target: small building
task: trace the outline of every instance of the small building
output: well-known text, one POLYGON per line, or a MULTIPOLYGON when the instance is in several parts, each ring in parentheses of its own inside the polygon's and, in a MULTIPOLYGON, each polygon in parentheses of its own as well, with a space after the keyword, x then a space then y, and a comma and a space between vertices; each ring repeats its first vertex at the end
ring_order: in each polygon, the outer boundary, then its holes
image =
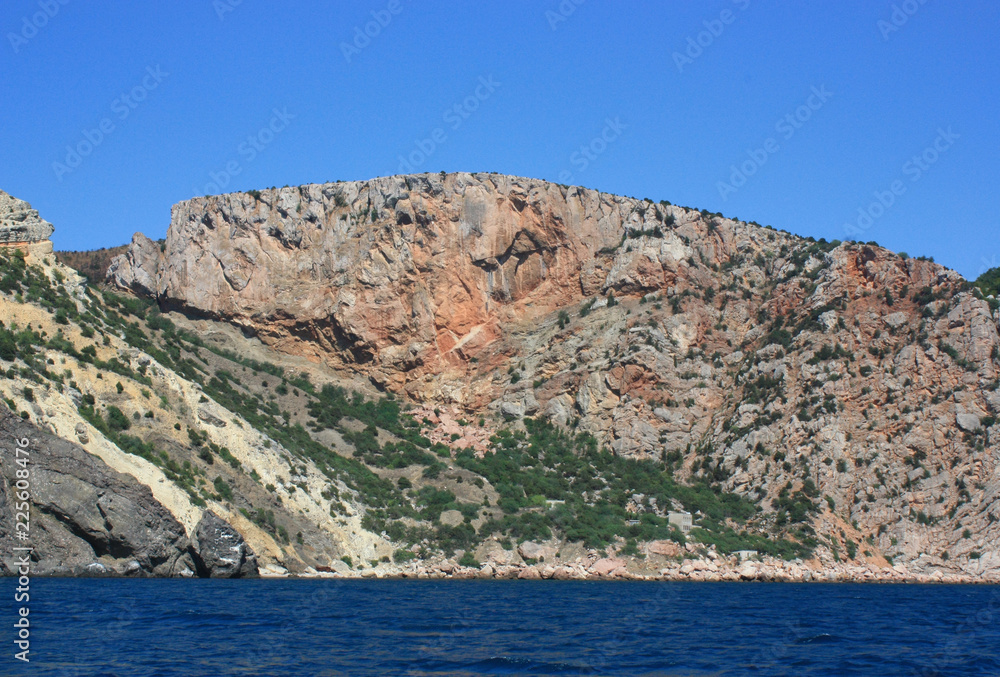
POLYGON ((668 523, 673 527, 678 529, 683 533, 688 533, 693 525, 691 513, 681 511, 677 512, 671 510, 668 514, 668 523))
POLYGON ((642 522, 638 519, 628 519, 626 522, 628 526, 636 526, 640 524, 642 522))
POLYGON ((558 506, 564 505, 566 500, 560 500, 546 499, 546 505, 547 509, 551 510, 558 506))
POLYGON ((739 558, 740 561, 744 561, 750 559, 758 557, 758 551, 754 550, 739 550, 732 553, 734 555, 739 558))

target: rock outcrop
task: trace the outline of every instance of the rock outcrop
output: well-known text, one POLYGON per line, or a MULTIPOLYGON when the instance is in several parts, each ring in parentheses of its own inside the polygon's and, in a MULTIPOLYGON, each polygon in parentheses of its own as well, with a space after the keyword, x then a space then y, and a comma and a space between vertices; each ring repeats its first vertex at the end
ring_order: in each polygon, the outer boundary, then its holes
MULTIPOLYGON (((339 355, 377 382, 399 388, 428 374, 463 372, 468 361, 503 334, 506 323, 531 319, 614 286, 637 286, 634 281, 620 282, 621 272, 605 270, 596 256, 600 248, 617 245, 626 227, 642 227, 635 200, 527 179, 488 174, 425 174, 195 199, 175 205, 164 251, 143 236, 136 236, 127 254, 116 259, 107 272, 113 284, 203 314, 235 322, 282 349, 326 358, 339 355)), ((653 289, 665 284, 687 252, 680 238, 670 233, 656 259, 665 265, 657 279, 644 281, 653 289)))
POLYGON ((157 297, 161 292, 159 281, 163 255, 159 244, 141 233, 136 233, 124 254, 114 257, 107 270, 107 277, 114 279, 117 285, 128 289, 142 296, 157 297))
MULTIPOLYGON (((588 432, 617 455, 663 460, 681 480, 699 481, 747 497, 780 523, 805 504, 815 518, 793 538, 816 540, 831 564, 844 551, 909 563, 932 559, 973 576, 1000 572, 1000 482, 1000 334, 997 311, 955 272, 929 261, 900 256, 873 244, 816 241, 703 211, 500 174, 459 174, 402 176, 199 198, 175 205, 164 249, 140 235, 107 272, 110 283, 191 314, 232 323, 279 352, 308 358, 424 404, 424 411, 453 406, 473 420, 484 414, 515 425, 524 416, 544 416, 565 427, 588 432)), ((640 495, 629 507, 661 515, 668 508, 640 495)), ((475 450, 478 437, 431 430, 434 440, 458 437, 475 450)))
POLYGON ((15 546, 32 546, 32 575, 79 576, 196 576, 195 566, 185 529, 166 508, 154 499, 150 490, 130 476, 116 472, 74 443, 55 437, 16 417, 0 403, 0 468, 0 544, 5 554, 0 563, 0 575, 13 574, 10 557, 15 546), (16 445, 17 440, 26 440, 28 479, 30 510, 29 540, 15 540, 15 513, 19 512, 16 483, 17 460, 16 445))
POLYGON ((40 218, 39 213, 25 201, 15 198, 0 189, 0 245, 37 243, 48 240, 51 236, 54 230, 52 225, 40 218))
POLYGON ((247 578, 259 576, 257 559, 253 551, 245 542, 241 534, 226 522, 210 511, 206 511, 198 525, 196 534, 198 546, 195 556, 195 562, 202 577, 215 578, 247 578))

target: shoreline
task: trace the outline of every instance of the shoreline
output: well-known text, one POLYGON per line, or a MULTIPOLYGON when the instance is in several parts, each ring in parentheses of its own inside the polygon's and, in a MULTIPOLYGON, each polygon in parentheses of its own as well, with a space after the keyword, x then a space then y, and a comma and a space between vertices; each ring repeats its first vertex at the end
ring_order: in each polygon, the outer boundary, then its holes
MULTIPOLYGON (((450 560, 404 565, 382 563, 375 567, 361 569, 317 570, 311 567, 293 572, 273 564, 261 566, 258 575, 237 580, 487 580, 679 582, 802 583, 941 584, 971 585, 1000 585, 1000 573, 992 571, 979 575, 936 569, 932 571, 911 571, 906 565, 884 566, 841 565, 825 567, 815 560, 804 562, 766 559, 741 561, 717 559, 687 559, 672 562, 653 571, 642 568, 643 561, 611 557, 597 559, 590 557, 567 563, 509 564, 485 564, 478 567, 461 566, 450 560)), ((202 580, 192 576, 163 577, 125 574, 108 569, 98 573, 91 569, 90 573, 53 572, 33 573, 33 578, 87 579, 160 578, 167 580, 202 580)))
MULTIPOLYGON (((205 581, 220 580, 265 581, 392 581, 487 581, 510 582, 523 580, 564 582, 671 583, 803 584, 921 585, 1000 586, 1000 578, 986 578, 922 575, 903 578, 881 577, 862 578, 816 577, 808 579, 778 578, 761 578, 747 579, 736 577, 702 578, 643 575, 604 577, 593 576, 580 578, 520 578, 516 576, 499 577, 495 576, 487 577, 479 575, 433 575, 409 576, 404 574, 354 575, 300 573, 296 574, 266 575, 236 579, 106 575, 35 575, 32 580, 124 580, 205 581)), ((12 576, 4 576, 0 579, 15 578, 12 576)))

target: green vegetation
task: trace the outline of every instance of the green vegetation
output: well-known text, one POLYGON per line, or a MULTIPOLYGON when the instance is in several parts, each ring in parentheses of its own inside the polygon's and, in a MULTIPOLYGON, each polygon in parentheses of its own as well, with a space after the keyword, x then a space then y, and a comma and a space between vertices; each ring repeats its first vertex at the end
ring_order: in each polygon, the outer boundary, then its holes
MULTIPOLYGON (((807 556, 816 543, 809 525, 819 509, 819 492, 811 479, 785 486, 766 515, 753 500, 722 490, 722 483, 732 474, 708 443, 693 450, 664 450, 663 460, 625 459, 599 447, 594 437, 565 431, 545 419, 512 422, 492 437, 492 451, 480 459, 470 450, 454 451, 446 444, 433 444, 393 397, 370 398, 329 385, 319 388, 303 376, 290 376, 279 366, 249 359, 208 343, 176 325, 151 302, 90 288, 79 301, 70 297, 59 279, 51 279, 16 254, 0 258, 0 289, 50 310, 54 323, 68 325, 67 334, 44 335, 36 329, 0 325, 0 360, 33 384, 65 386, 74 377, 56 373, 43 351, 56 351, 99 369, 117 394, 110 397, 118 406, 83 394, 79 414, 125 451, 154 463, 200 506, 207 500, 224 500, 283 543, 290 543, 280 506, 286 494, 316 486, 303 478, 311 464, 329 480, 322 492, 334 517, 348 513, 345 502, 360 508, 363 528, 385 534, 401 547, 392 556, 397 563, 439 552, 465 551, 461 563, 478 566, 471 551, 491 535, 508 544, 557 537, 601 550, 614 545, 636 555, 638 542, 665 539, 714 545, 722 554, 746 548, 786 558, 807 556), (216 444, 190 420, 176 427, 191 459, 182 463, 137 435, 154 441, 142 412, 130 408, 132 392, 142 392, 142 409, 153 407, 188 416, 187 406, 156 391, 146 365, 126 357, 101 360, 112 334, 203 389, 200 402, 216 401, 265 436, 264 447, 277 443, 292 470, 293 480, 267 484, 269 507, 251 506, 239 489, 250 485, 260 492, 262 480, 253 470, 242 480, 243 464, 227 448, 216 444), (479 488, 488 482, 499 495, 495 505, 440 486, 468 479, 471 471, 479 488), (686 536, 669 525, 665 511, 678 505, 695 515, 695 528, 686 536), (326 430, 335 430, 354 453, 320 442, 326 430), (386 479, 375 471, 416 467, 406 478, 386 479), (689 481, 675 478, 675 469, 695 455, 689 481), (72 327, 78 326, 85 341, 74 346, 72 327), (441 523, 446 511, 459 511, 461 518, 441 523), (308 414, 295 424, 289 411, 308 414), (628 505, 640 495, 637 513, 628 505)), ((818 315, 833 308, 824 306, 796 317, 776 318, 762 342, 782 347, 813 346, 799 332, 819 327, 818 315)), ((748 402, 766 404, 786 397, 784 379, 760 375, 741 384, 748 402)), ((853 357, 838 344, 814 346, 810 364, 853 357)), ((836 245, 821 241, 790 255, 797 267, 836 245)), ((726 308, 732 289, 706 287, 702 298, 726 308)), ((823 401, 801 406, 806 417, 836 410, 836 402, 823 401)), ((615 250, 632 238, 665 236, 657 225, 651 230, 628 230, 615 250)), ((728 435, 742 436, 750 430, 731 420, 722 422, 728 435)), ((523 365, 510 371, 510 383, 532 377, 523 365)), ((561 330, 570 325, 571 314, 562 309, 555 320, 561 330)), ((39 387, 23 389, 27 401, 43 395, 39 387)), ((670 300, 676 314, 690 291, 670 300)), ((588 315, 599 297, 582 304, 579 315, 588 315)), ((619 303, 610 289, 605 298, 610 309, 619 303)), ((721 368, 721 351, 711 361, 721 368)), ((632 312, 628 302, 617 314, 632 312)))
POLYGON ((1000 296, 1000 267, 994 267, 981 274, 976 280, 974 284, 982 293, 985 296, 993 295, 995 297, 1000 296))
POLYGON ((222 499, 232 502, 233 498, 233 493, 231 488, 224 478, 217 476, 213 483, 216 491, 222 499))
POLYGON ((667 518, 648 511, 640 514, 637 525, 627 522, 636 515, 625 510, 633 493, 655 498, 657 505, 664 506, 676 499, 690 512, 704 514, 702 533, 721 548, 797 551, 794 544, 784 541, 776 549, 761 545, 760 540, 737 532, 727 524, 742 525, 757 514, 758 508, 751 502, 734 494, 721 492, 707 484, 686 485, 675 481, 668 467, 660 462, 622 458, 600 448, 590 435, 566 433, 547 420, 523 419, 527 432, 502 430, 493 438, 494 453, 478 458, 466 450, 455 456, 457 464, 486 478, 498 490, 503 517, 489 521, 480 531, 480 537, 492 534, 507 536, 516 541, 547 539, 555 532, 570 541, 582 541, 587 547, 604 548, 617 538, 642 541, 670 539, 683 543, 685 538, 667 523, 667 518), (548 507, 546 500, 566 502, 548 507))

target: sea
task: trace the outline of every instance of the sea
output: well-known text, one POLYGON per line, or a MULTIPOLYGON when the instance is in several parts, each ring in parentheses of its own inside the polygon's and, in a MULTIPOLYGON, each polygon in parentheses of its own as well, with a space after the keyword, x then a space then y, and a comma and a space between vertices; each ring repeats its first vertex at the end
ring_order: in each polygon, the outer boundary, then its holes
POLYGON ((13 602, 16 579, 0 582, 9 590, 0 674, 47 676, 138 676, 515 675, 833 675, 1000 675, 1000 587, 932 585, 531 581, 52 579, 33 579, 30 586, 29 664, 15 658, 18 609, 25 604, 13 602))

